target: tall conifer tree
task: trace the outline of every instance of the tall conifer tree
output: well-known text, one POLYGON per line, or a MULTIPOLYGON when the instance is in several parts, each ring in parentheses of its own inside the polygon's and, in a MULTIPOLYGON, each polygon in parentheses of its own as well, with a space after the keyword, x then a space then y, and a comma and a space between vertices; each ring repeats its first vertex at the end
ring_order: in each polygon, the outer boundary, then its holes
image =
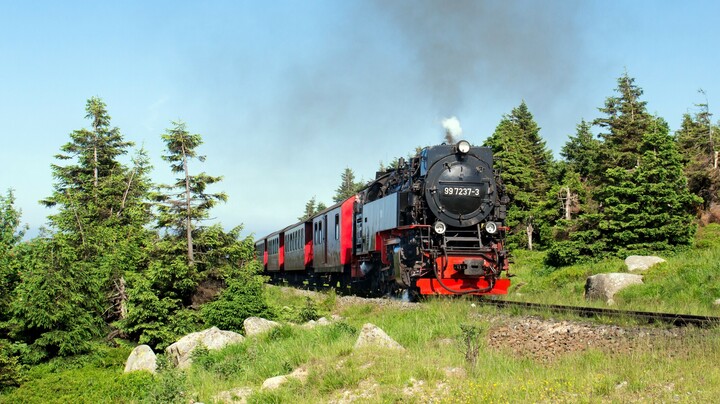
POLYGON ((14 335, 32 346, 38 356, 73 354, 87 349, 89 339, 104 332, 104 320, 113 321, 119 314, 123 298, 118 299, 117 288, 121 283, 124 271, 137 270, 144 260, 142 248, 148 234, 144 227, 149 221, 149 207, 146 202, 149 185, 147 160, 136 159, 133 169, 123 165, 117 158, 126 154, 132 143, 124 140, 118 128, 112 127, 105 103, 96 96, 86 103, 86 116, 91 122, 91 128, 76 130, 70 134, 71 141, 62 146, 57 159, 68 164, 53 164, 52 169, 55 181, 53 195, 40 202, 57 210, 48 218, 52 230, 24 246, 21 263, 23 279, 16 291, 16 297, 12 305, 14 335))
POLYGON ((703 208, 708 209, 712 206, 720 203, 720 170, 718 166, 718 152, 720 148, 720 128, 711 122, 712 115, 709 111, 708 103, 696 105, 701 109, 695 115, 685 114, 680 128, 676 133, 677 144, 685 162, 685 172, 688 178, 690 191, 703 198, 703 208))
POLYGON ((591 125, 587 121, 583 120, 577 125, 576 134, 570 138, 562 148, 560 153, 573 171, 579 174, 584 181, 593 173, 597 172, 598 158, 598 150, 600 146, 600 142, 596 139, 591 132, 591 125))
POLYGON ((333 197, 333 201, 337 203, 345 200, 356 194, 363 187, 363 183, 355 180, 355 175, 352 169, 346 167, 341 176, 341 182, 337 189, 336 188, 335 194, 333 197))
POLYGON ((487 139, 484 145, 492 148, 496 167, 500 167, 502 179, 511 202, 506 222, 514 230, 510 241, 523 246, 531 247, 533 235, 538 236, 539 223, 533 224, 538 209, 549 187, 548 178, 548 172, 552 162, 552 156, 540 135, 538 126, 524 101, 520 105, 512 110, 511 114, 504 116, 492 136, 487 139))
POLYGON ((9 310, 12 293, 20 280, 17 268, 17 258, 18 246, 26 229, 20 224, 21 211, 15 207, 15 197, 12 190, 8 190, 5 196, 0 195, 0 338, 5 338, 7 331, 6 321, 9 319, 9 310))
POLYGON ((635 79, 630 77, 626 71, 617 81, 616 96, 608 97, 605 102, 605 106, 598 109, 607 116, 595 119, 594 124, 605 130, 600 135, 603 141, 599 150, 597 174, 602 177, 607 169, 618 167, 631 169, 639 164, 639 148, 644 135, 650 132, 654 123, 654 118, 646 111, 646 101, 639 100, 644 91, 635 84, 635 79))
POLYGON ((219 202, 224 202, 228 199, 226 193, 207 193, 207 187, 222 180, 222 176, 211 176, 203 172, 196 174, 191 174, 190 166, 192 160, 205 162, 205 156, 197 154, 197 148, 203 143, 200 134, 192 134, 187 130, 185 122, 172 122, 173 127, 167 130, 162 136, 167 148, 167 154, 163 156, 164 160, 169 162, 172 172, 180 175, 173 185, 166 185, 161 188, 168 192, 158 196, 160 204, 159 226, 170 230, 183 237, 186 242, 187 263, 191 266, 195 264, 195 248, 193 240, 194 232, 197 228, 199 222, 209 218, 209 210, 219 202))

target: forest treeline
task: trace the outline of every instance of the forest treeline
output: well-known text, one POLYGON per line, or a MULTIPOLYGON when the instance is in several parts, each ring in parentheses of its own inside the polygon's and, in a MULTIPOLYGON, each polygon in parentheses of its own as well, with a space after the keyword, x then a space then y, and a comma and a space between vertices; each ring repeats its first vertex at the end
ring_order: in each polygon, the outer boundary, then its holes
MULTIPOLYGON (((112 125, 106 104, 95 96, 87 101, 85 113, 90 128, 73 131, 52 165, 53 188, 41 203, 53 209, 46 228, 35 238, 24 240, 25 229, 11 189, 0 200, 0 387, 19 383, 22 365, 90 351, 96 341, 120 337, 162 349, 182 335, 212 325, 231 330, 242 330, 242 320, 251 315, 275 316, 262 294, 262 283, 251 237, 241 238, 241 226, 226 232, 221 225, 204 224, 213 206, 226 200, 228 195, 208 191, 223 178, 197 171, 205 159, 198 151, 203 137, 189 132, 184 122, 174 122, 161 136, 167 147, 163 159, 177 180, 171 184, 155 184, 150 177, 150 159, 145 151, 124 139, 120 130, 112 125)), ((707 102, 696 105, 696 113, 684 115, 681 127, 673 134, 663 118, 648 113, 642 90, 627 73, 618 78, 616 91, 599 109, 603 116, 591 122, 581 121, 560 152, 562 160, 554 160, 525 101, 502 118, 484 145, 491 147, 511 202, 507 220, 511 248, 544 249, 548 266, 560 266, 612 255, 673 249, 690 245, 700 216, 712 218, 719 200, 718 147, 719 125, 712 122, 707 102), (599 137, 590 131, 599 127, 599 137)), ((365 185, 346 167, 333 201, 343 201, 365 185)), ((327 207, 313 198, 306 205, 301 220, 327 207)))
POLYGON ((561 151, 562 160, 556 162, 540 134, 540 130, 524 101, 503 118, 485 145, 494 149, 495 161, 511 200, 506 224, 512 229, 510 248, 545 249, 545 263, 551 266, 563 266, 584 260, 676 249, 690 245, 695 235, 698 217, 705 221, 720 221, 718 206, 720 177, 718 173, 718 125, 712 123, 707 102, 695 105, 697 112, 684 114, 681 126, 673 135, 663 118, 649 113, 642 98, 643 91, 627 73, 618 78, 615 94, 607 98, 604 105, 598 108, 602 116, 591 122, 581 120, 561 151), (593 125, 600 130, 598 138, 591 133, 593 125))
POLYGON ((241 238, 242 226, 225 231, 221 225, 205 225, 210 209, 228 198, 224 193, 210 193, 209 188, 223 179, 198 170, 205 158, 197 152, 202 142, 201 135, 189 133, 184 122, 174 122, 161 136, 167 148, 162 158, 177 179, 171 184, 155 184, 150 177, 150 159, 142 148, 130 152, 133 146, 112 123, 106 105, 101 99, 94 97, 87 101, 85 113, 91 127, 72 131, 69 142, 62 146, 51 168, 54 180, 51 194, 40 203, 53 208, 46 228, 34 239, 23 241, 24 230, 12 190, 0 198, 0 387, 20 383, 22 365, 36 363, 57 356, 67 356, 90 351, 98 340, 120 337, 161 349, 188 333, 210 325, 240 331, 244 318, 254 315, 267 315, 268 308, 262 294, 263 279, 257 275, 260 266, 254 259, 254 245, 251 237, 241 238))

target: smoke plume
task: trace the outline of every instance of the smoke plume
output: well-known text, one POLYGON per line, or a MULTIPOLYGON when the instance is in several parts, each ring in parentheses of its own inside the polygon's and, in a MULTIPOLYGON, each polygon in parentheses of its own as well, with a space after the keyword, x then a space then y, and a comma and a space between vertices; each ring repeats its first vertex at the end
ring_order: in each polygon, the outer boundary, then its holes
POLYGON ((445 141, 449 144, 453 144, 460 140, 460 136, 462 135, 462 128, 459 121, 457 117, 453 116, 452 117, 443 119, 441 122, 443 127, 445 131, 445 141))
POLYGON ((548 102, 542 108, 552 109, 553 100, 545 97, 552 95, 556 98, 569 90, 582 62, 582 47, 575 26, 579 7, 578 2, 519 0, 458 0, 448 1, 426 0, 376 0, 373 4, 380 15, 386 18, 403 38, 403 46, 414 54, 414 66, 421 74, 422 86, 440 109, 440 113, 456 112, 468 97, 480 97, 485 105, 495 104, 498 93, 515 100, 528 99, 534 94, 548 102))

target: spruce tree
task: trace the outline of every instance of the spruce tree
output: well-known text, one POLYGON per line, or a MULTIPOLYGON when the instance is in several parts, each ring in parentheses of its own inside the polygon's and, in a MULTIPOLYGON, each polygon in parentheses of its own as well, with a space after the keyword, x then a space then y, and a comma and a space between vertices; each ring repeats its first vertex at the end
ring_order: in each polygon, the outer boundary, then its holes
POLYGON ((124 141, 119 129, 110 125, 110 118, 104 102, 96 96, 86 102, 86 118, 92 122, 92 129, 82 129, 73 131, 70 135, 71 141, 61 147, 61 152, 55 156, 60 162, 71 162, 65 165, 53 164, 51 167, 55 181, 53 195, 40 202, 49 207, 57 207, 59 212, 49 217, 51 226, 58 231, 75 237, 83 249, 84 256, 89 257, 95 254, 102 245, 102 236, 94 233, 97 226, 105 223, 116 215, 120 208, 125 190, 121 185, 127 177, 128 171, 116 158, 125 155, 133 143, 124 141))
POLYGON ((96 96, 86 103, 86 116, 91 122, 91 128, 76 130, 70 134, 71 141, 61 147, 61 153, 55 157, 65 165, 53 164, 54 190, 51 196, 40 202, 57 210, 49 218, 50 229, 39 238, 23 246, 19 264, 22 275, 11 306, 13 335, 29 344, 39 357, 79 353, 88 348, 88 340, 106 331, 106 322, 110 322, 122 315, 122 279, 126 271, 136 271, 146 264, 143 249, 150 238, 146 228, 150 215, 147 199, 149 163, 141 157, 134 159, 134 167, 128 168, 117 159, 126 154, 132 143, 124 140, 118 128, 112 127, 105 103, 96 96))
POLYGON ((630 77, 626 71, 617 81, 618 85, 616 91, 619 95, 606 98, 605 106, 598 110, 607 116, 596 119, 593 123, 604 129, 600 136, 603 140, 599 149, 598 160, 598 170, 595 174, 602 177, 607 169, 618 167, 631 169, 639 164, 639 147, 644 135, 650 132, 655 120, 646 110, 646 101, 639 100, 644 91, 635 84, 635 79, 630 77))
POLYGON ((549 187, 548 172, 553 163, 551 154, 539 134, 539 129, 524 101, 518 107, 513 109, 511 114, 503 117, 492 136, 487 139, 484 145, 492 148, 494 156, 495 166, 499 168, 510 202, 506 223, 513 230, 509 240, 516 245, 532 247, 532 237, 539 235, 539 229, 544 223, 534 223, 540 206, 549 187))
POLYGON ((562 148, 560 154, 569 165, 571 170, 579 174, 584 181, 593 173, 597 172, 598 156, 598 150, 600 146, 600 142, 594 137, 590 130, 592 125, 583 119, 577 126, 576 135, 568 137, 569 139, 562 148))
POLYGON ((305 205, 305 209, 303 215, 299 217, 298 218, 299 221, 304 221, 311 217, 314 214, 316 206, 316 198, 314 195, 305 205))
POLYGON ((172 122, 173 127, 168 129, 162 136, 167 148, 167 154, 163 156, 164 160, 170 163, 171 172, 180 175, 172 185, 165 185, 160 188, 165 192, 157 196, 159 212, 158 226, 185 238, 187 262, 190 266, 195 265, 195 246, 193 240, 193 233, 198 227, 198 223, 209 218, 209 210, 219 202, 224 202, 228 199, 226 193, 207 193, 207 187, 222 180, 222 176, 211 176, 203 172, 192 175, 190 169, 191 161, 196 160, 200 162, 205 162, 205 156, 197 154, 197 149, 203 142, 200 134, 190 134, 184 122, 172 122))
POLYGON ((15 197, 12 190, 8 190, 5 196, 0 195, 0 338, 6 337, 7 331, 6 321, 9 320, 9 310, 12 294, 20 279, 18 271, 18 259, 19 245, 27 227, 20 224, 21 211, 15 207, 15 197))
POLYGON ((641 162, 638 168, 633 173, 638 188, 637 199, 640 209, 636 215, 629 215, 627 220, 635 225, 636 241, 625 246, 628 250, 662 250, 691 243, 695 235, 696 227, 693 222, 695 208, 702 200, 690 192, 687 186, 687 178, 684 174, 681 156, 665 122, 661 119, 657 119, 655 129, 644 136, 640 146, 641 162))
POLYGON ((341 182, 337 189, 336 188, 335 194, 333 197, 333 201, 336 203, 343 201, 355 195, 358 191, 362 189, 364 183, 355 181, 355 175, 352 169, 346 167, 341 176, 341 182))
MULTIPOLYGON (((552 152, 547 148, 545 140, 540 136, 540 128, 535 121, 533 116, 524 100, 523 100, 519 106, 513 109, 508 118, 516 127, 521 135, 527 142, 530 148, 527 152, 531 155, 534 167, 532 168, 536 172, 544 175, 537 179, 542 181, 535 186, 547 187, 549 184, 545 181, 549 171, 550 167, 554 161, 552 156, 552 152)), ((541 193, 546 189, 541 189, 537 191, 541 193)))
POLYGON ((685 173, 688 178, 688 185, 691 192, 703 198, 703 208, 706 210, 720 202, 720 170, 718 166, 718 155, 720 139, 720 128, 711 122, 712 115, 709 111, 708 103, 696 105, 701 109, 695 115, 685 114, 680 129, 675 133, 679 149, 683 157, 685 165, 685 173))
POLYGON ((10 308, 11 318, 10 323, 11 338, 29 344, 30 352, 24 359, 35 362, 58 355, 65 356, 88 352, 91 347, 90 342, 104 333, 103 313, 106 303, 104 289, 106 279, 103 273, 79 254, 82 250, 76 248, 72 245, 75 240, 62 234, 57 234, 50 237, 39 237, 24 245, 20 254, 21 281, 15 290, 10 308))
POLYGON ((689 213, 694 202, 688 191, 686 178, 682 172, 682 163, 676 147, 668 133, 668 127, 664 120, 650 115, 646 109, 646 102, 640 100, 643 90, 634 84, 634 79, 625 74, 619 78, 617 91, 621 97, 609 97, 602 111, 608 115, 595 121, 608 131, 602 135, 604 141, 600 147, 602 160, 601 167, 605 169, 598 178, 595 199, 600 203, 602 218, 599 222, 600 240, 609 252, 618 254, 633 250, 661 250, 688 243, 694 232, 689 213), (676 228, 677 237, 671 237, 668 233, 671 227, 680 225, 684 228, 676 228), (666 195, 669 191, 675 196, 666 195))

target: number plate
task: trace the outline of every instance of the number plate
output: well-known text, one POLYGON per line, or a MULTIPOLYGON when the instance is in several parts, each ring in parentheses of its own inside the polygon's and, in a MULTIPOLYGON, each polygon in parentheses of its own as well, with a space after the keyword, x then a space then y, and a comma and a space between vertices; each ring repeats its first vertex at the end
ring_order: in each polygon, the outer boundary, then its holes
POLYGON ((441 194, 444 196, 456 196, 463 197, 461 196, 474 197, 481 197, 481 192, 480 187, 470 187, 456 186, 450 187, 452 186, 447 186, 442 189, 441 194))

